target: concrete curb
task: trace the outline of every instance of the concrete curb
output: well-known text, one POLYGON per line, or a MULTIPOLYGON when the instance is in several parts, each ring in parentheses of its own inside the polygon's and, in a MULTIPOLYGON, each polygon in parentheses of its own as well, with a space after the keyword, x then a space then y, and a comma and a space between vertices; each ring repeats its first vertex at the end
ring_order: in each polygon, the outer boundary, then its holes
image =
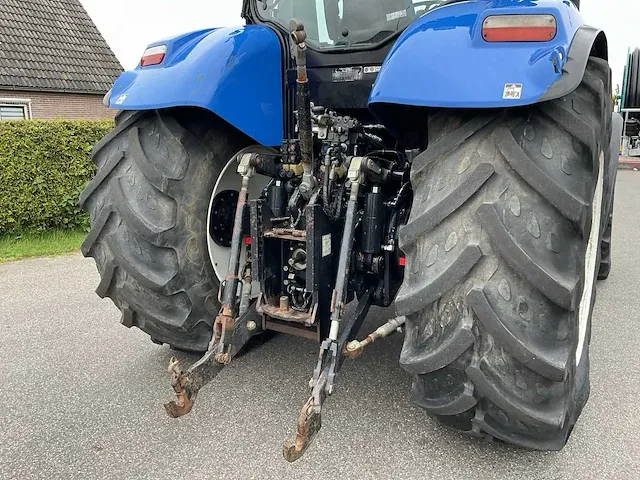
POLYGON ((620 156, 619 161, 619 169, 634 170, 640 170, 640 157, 632 157, 620 156))

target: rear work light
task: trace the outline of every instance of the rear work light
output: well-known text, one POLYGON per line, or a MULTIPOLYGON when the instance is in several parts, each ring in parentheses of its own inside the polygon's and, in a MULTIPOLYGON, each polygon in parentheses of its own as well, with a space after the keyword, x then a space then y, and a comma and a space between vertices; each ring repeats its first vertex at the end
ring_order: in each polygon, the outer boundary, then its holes
POLYGON ((158 46, 150 47, 145 51, 143 55, 140 63, 141 67, 156 65, 162 63, 166 54, 167 49, 167 45, 160 45, 158 46))
POLYGON ((542 15, 512 15, 490 16, 485 19, 483 23, 482 34, 485 41, 490 42, 544 42, 552 40, 556 36, 557 30, 557 21, 553 15, 546 14, 542 15))

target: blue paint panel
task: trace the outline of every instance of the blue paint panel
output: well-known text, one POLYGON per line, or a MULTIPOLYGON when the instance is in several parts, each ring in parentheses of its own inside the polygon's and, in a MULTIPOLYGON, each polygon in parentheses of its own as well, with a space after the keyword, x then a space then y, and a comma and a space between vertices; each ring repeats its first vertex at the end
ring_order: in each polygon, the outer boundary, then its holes
POLYGON ((203 30, 157 42, 151 46, 167 44, 167 54, 161 65, 134 69, 122 74, 113 87, 109 104, 114 108, 126 110, 144 110, 186 106, 201 107, 212 111, 261 144, 269 146, 281 145, 283 135, 281 47, 276 34, 267 27, 250 25, 241 27, 203 30))
POLYGON ((414 22, 399 38, 387 57, 373 87, 369 102, 373 109, 379 102, 419 106, 461 108, 511 107, 535 103, 560 76, 569 49, 577 29, 585 23, 577 10, 569 0, 478 0, 456 3, 435 9, 414 22), (548 14, 556 16, 558 27, 557 37, 547 42, 506 42, 488 43, 481 37, 482 24, 485 18, 492 15, 527 14, 548 14), (502 99, 506 83, 519 83, 523 86, 521 99, 502 99))

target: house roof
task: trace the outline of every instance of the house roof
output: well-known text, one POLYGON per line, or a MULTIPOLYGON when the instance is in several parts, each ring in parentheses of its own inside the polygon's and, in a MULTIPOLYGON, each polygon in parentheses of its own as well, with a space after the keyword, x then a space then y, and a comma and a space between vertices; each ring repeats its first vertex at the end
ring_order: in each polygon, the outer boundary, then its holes
POLYGON ((0 88, 81 92, 106 93, 122 70, 121 65, 81 4, 79 0, 0 0, 0 88))

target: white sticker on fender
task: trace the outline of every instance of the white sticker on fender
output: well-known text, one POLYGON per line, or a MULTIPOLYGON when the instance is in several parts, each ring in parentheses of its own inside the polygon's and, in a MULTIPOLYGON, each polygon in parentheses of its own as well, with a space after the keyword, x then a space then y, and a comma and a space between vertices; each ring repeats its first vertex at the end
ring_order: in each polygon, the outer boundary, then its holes
POLYGON ((503 95, 503 99, 520 99, 522 94, 523 84, 519 83, 506 83, 504 87, 503 95))

